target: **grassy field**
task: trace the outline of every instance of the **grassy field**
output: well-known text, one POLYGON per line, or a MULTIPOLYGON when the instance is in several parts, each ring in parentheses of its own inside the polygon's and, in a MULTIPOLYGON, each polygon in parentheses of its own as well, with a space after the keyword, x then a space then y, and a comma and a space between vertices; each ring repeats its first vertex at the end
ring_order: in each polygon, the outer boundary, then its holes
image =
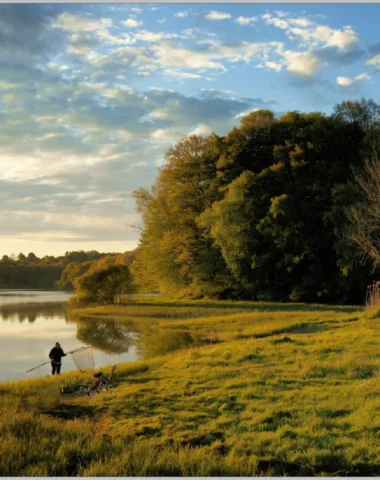
POLYGON ((92 398, 83 398, 74 403, 60 403, 59 387, 89 378, 73 372, 56 377, 12 383, 0 384, 0 476, 245 476, 380 475, 380 350, 380 312, 359 307, 339 307, 315 305, 196 301, 185 303, 146 298, 129 305, 97 307, 73 311, 84 323, 98 319, 134 323, 140 332, 146 360, 117 366, 113 389, 92 398))

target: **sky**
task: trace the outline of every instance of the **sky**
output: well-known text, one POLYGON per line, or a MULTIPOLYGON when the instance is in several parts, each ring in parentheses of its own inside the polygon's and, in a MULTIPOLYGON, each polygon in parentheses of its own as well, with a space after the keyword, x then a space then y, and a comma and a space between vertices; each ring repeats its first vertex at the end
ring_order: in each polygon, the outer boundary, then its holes
POLYGON ((122 252, 136 248, 140 232, 129 225, 140 223, 132 194, 135 189, 152 185, 164 160, 165 151, 186 135, 215 133, 223 135, 240 122, 243 115, 255 109, 270 109, 278 115, 290 110, 332 112, 334 105, 348 99, 372 98, 379 102, 380 42, 379 22, 380 4, 133 4, 0 4, 0 255, 33 252, 38 255, 63 255, 66 251, 95 249, 101 252, 122 252))

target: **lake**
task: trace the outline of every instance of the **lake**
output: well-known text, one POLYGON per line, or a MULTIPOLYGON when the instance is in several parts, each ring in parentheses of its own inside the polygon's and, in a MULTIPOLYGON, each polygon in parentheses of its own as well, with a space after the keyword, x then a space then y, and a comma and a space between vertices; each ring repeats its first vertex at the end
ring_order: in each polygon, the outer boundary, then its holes
MULTIPOLYGON (((49 360, 48 355, 55 342, 59 341, 65 353, 81 346, 92 346, 95 360, 95 370, 107 365, 137 360, 139 356, 134 342, 136 334, 131 326, 111 321, 90 320, 85 322, 69 319, 63 307, 63 303, 71 297, 72 293, 52 291, 20 290, 0 290, 0 381, 16 380, 49 375, 51 372, 50 363, 27 374, 27 370, 49 360)), ((62 372, 77 369, 70 354, 62 359, 62 372)))

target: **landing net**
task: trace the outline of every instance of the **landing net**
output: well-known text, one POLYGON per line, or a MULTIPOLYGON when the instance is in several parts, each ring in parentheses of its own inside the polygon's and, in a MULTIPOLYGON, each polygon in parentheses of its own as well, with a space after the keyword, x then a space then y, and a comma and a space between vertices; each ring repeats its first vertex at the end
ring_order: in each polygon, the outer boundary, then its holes
POLYGON ((93 347, 82 347, 82 348, 75 350, 71 353, 73 360, 76 366, 82 373, 87 370, 94 369, 94 362, 93 347))

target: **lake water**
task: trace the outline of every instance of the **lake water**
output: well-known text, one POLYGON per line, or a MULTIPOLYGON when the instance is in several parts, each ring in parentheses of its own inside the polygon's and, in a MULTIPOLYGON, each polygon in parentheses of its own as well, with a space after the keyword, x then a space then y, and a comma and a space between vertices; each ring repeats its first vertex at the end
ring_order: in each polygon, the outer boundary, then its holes
MULTIPOLYGON (((81 346, 93 346, 95 368, 99 369, 104 366, 119 363, 137 360, 139 356, 134 342, 136 335, 132 326, 110 321, 95 320, 79 321, 68 318, 63 306, 63 302, 67 301, 73 294, 65 292, 23 290, 0 290, 0 381, 15 380, 47 375, 51 373, 50 363, 27 374, 27 370, 49 360, 48 355, 55 342, 59 341, 65 353, 81 346)), ((70 354, 62 359, 62 372, 77 369, 70 354)))

